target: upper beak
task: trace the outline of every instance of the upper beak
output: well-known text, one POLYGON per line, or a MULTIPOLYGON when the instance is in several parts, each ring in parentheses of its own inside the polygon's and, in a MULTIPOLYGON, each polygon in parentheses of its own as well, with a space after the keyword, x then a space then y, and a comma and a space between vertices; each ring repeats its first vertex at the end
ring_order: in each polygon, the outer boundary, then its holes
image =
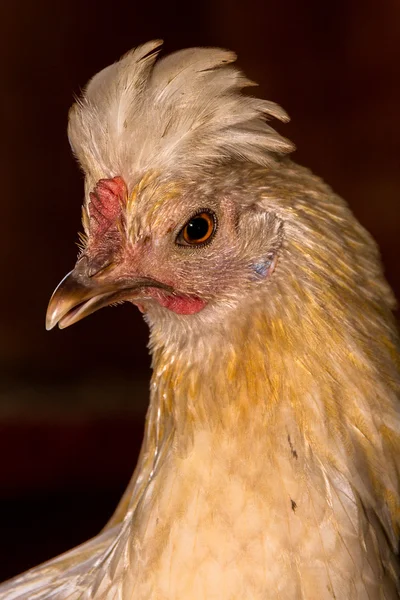
POLYGON ((142 277, 138 278, 132 278, 129 282, 117 283, 111 280, 107 281, 100 281, 83 273, 79 261, 74 270, 67 274, 56 288, 49 302, 46 317, 46 329, 50 330, 58 324, 59 328, 65 328, 98 310, 115 302, 136 297, 141 289, 148 287, 159 287, 170 290, 168 286, 149 278, 142 277))
POLYGON ((51 330, 54 326, 58 324, 60 328, 64 328, 74 323, 105 305, 110 292, 108 292, 100 286, 95 284, 89 279, 83 278, 78 276, 75 269, 64 277, 55 290, 51 297, 48 307, 46 317, 46 329, 51 330))

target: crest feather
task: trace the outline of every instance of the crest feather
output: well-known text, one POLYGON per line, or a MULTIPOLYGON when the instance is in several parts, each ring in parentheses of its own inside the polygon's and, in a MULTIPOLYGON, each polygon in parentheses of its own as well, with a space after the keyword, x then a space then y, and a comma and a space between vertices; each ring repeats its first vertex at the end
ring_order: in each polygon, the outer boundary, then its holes
POLYGON ((287 113, 276 104, 241 94, 243 88, 253 84, 236 68, 230 65, 237 59, 235 53, 215 48, 193 48, 174 53, 156 62, 162 41, 156 40, 145 44, 129 52, 118 62, 101 70, 89 83, 82 97, 70 110, 69 137, 72 148, 91 181, 122 175, 129 184, 148 169, 186 174, 193 169, 234 158, 268 166, 274 159, 274 155, 291 151, 294 146, 265 123, 266 117, 274 117, 283 121, 288 121, 287 113))

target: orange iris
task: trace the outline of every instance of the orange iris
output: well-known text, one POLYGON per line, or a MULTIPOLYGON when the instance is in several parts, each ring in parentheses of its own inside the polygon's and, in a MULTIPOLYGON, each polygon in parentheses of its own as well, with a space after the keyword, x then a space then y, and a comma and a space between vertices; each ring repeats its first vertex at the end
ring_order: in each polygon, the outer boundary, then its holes
POLYGON ((183 239, 188 244, 192 245, 201 244, 209 240, 215 229, 215 220, 212 215, 206 212, 202 212, 191 218, 185 226, 182 232, 183 239))

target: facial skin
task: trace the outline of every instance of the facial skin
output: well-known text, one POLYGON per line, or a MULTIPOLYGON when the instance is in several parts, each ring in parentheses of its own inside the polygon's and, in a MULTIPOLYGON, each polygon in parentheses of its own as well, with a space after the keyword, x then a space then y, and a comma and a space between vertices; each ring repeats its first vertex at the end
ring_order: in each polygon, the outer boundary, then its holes
POLYGON ((190 315, 200 312, 207 306, 220 302, 229 303, 236 296, 269 276, 273 271, 276 241, 276 223, 272 226, 251 207, 240 205, 230 197, 228 190, 210 189, 205 185, 161 180, 156 177, 129 192, 122 178, 117 177, 110 180, 101 180, 91 195, 91 201, 86 212, 86 242, 75 268, 60 285, 50 302, 47 327, 51 329, 58 321, 60 327, 65 327, 102 307, 115 302, 127 300, 137 305, 142 312, 151 311, 155 304, 180 315, 190 315))

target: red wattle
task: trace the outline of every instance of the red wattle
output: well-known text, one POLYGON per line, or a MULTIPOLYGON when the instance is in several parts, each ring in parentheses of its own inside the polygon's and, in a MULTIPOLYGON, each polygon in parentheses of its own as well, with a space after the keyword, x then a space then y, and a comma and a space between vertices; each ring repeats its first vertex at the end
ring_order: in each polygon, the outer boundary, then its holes
POLYGON ((173 295, 156 288, 153 288, 148 291, 152 297, 159 302, 160 305, 176 313, 176 314, 189 315, 199 312, 206 306, 206 302, 197 297, 191 296, 185 296, 173 295))

